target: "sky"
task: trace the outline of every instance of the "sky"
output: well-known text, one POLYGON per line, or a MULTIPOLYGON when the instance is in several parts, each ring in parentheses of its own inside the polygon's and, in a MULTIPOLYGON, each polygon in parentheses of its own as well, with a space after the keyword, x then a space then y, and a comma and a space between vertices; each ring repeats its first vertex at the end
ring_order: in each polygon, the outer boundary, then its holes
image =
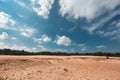
POLYGON ((75 52, 96 52, 100 51, 107 52, 120 52, 120 0, 0 0, 0 49, 4 49, 4 48, 20 50, 31 51, 37 52, 40 51, 48 51, 75 52))

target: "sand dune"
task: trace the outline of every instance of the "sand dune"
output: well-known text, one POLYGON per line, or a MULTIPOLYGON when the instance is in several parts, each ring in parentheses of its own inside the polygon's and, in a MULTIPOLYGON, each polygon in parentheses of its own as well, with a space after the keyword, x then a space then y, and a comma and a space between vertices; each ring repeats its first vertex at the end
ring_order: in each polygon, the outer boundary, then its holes
POLYGON ((120 58, 114 58, 107 59, 104 57, 83 56, 0 56, 0 80, 120 80, 120 58))

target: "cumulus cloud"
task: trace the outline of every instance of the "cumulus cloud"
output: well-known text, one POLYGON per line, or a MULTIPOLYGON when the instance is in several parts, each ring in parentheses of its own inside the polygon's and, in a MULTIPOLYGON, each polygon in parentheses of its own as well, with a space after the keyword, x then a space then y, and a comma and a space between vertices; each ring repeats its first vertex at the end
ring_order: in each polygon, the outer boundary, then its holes
POLYGON ((111 27, 113 27, 111 31, 110 28, 106 28, 106 30, 102 30, 105 24, 107 23, 115 17, 115 16, 120 14, 120 10, 115 10, 115 9, 119 4, 120 6, 120 0, 115 0, 111 1, 107 0, 86 0, 88 1, 84 0, 59 0, 60 10, 61 17, 62 16, 67 16, 67 17, 75 19, 84 18, 87 20, 86 25, 85 25, 82 27, 81 28, 88 31, 90 35, 91 34, 97 34, 95 33, 99 34, 103 37, 107 37, 111 39, 112 40, 120 40, 120 27, 119 29, 120 23, 116 23, 116 24, 111 27), (108 14, 104 16, 103 16, 106 12, 108 14), (101 16, 102 14, 102 18, 101 16), (98 20, 95 20, 96 19, 98 20))
POLYGON ((0 40, 4 40, 4 39, 8 38, 8 34, 5 32, 3 32, 0 36, 0 40))
POLYGON ((70 38, 65 36, 61 36, 57 35, 57 37, 55 41, 54 42, 58 45, 70 46, 72 42, 70 38))
POLYGON ((37 14, 38 15, 46 19, 47 19, 51 9, 52 7, 53 2, 54 4, 54 0, 31 0, 33 7, 33 9, 37 14))
POLYGON ((60 10, 60 14, 63 16, 68 15, 68 16, 73 18, 75 19, 82 18, 86 18, 88 20, 94 19, 96 17, 102 14, 107 11, 109 11, 109 12, 113 10, 116 6, 120 4, 120 0, 111 0, 113 1, 105 0, 59 0, 60 10))
POLYGON ((23 26, 25 27, 20 27, 18 31, 19 31, 22 36, 30 38, 28 37, 31 37, 36 31, 36 29, 29 27, 25 25, 23 26))
POLYGON ((11 16, 3 12, 0 12, 0 28, 9 29, 9 26, 13 26, 16 22, 12 19, 11 20, 11 16))
POLYGON ((40 43, 46 42, 50 42, 52 39, 45 34, 44 34, 40 37, 42 38, 35 39, 37 38, 34 38, 34 41, 40 43))

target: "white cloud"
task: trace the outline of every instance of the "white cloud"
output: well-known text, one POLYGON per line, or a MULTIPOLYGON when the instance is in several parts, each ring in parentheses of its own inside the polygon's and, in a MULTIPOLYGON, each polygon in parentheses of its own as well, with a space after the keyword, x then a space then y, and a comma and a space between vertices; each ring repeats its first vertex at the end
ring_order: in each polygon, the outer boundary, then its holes
POLYGON ((108 14, 107 16, 96 22, 87 27, 84 27, 84 29, 86 29, 90 34, 94 34, 95 33, 101 36, 101 37, 108 38, 111 40, 115 40, 120 41, 120 20, 116 20, 110 23, 110 20, 114 20, 113 19, 116 15, 120 15, 120 11, 119 10, 115 10, 117 11, 114 11, 108 14), (104 28, 103 28, 106 23, 108 24, 105 28, 105 31, 104 29, 104 28))
POLYGON ((85 43, 81 43, 83 44, 78 44, 79 47, 82 47, 86 45, 85 43))
POLYGON ((13 20, 10 15, 7 14, 3 12, 0 12, 0 28, 7 29, 7 30, 11 30, 19 32, 20 34, 21 35, 25 37, 29 37, 28 38, 32 36, 36 31, 36 29, 30 27, 25 25, 22 25, 22 28, 20 25, 20 27, 16 25, 19 23, 15 23, 17 22, 13 20))
POLYGON ((28 50, 26 51, 30 50, 25 46, 21 45, 23 46, 13 45, 12 47, 8 47, 8 48, 16 50, 28 50))
POLYGON ((49 50, 42 45, 38 45, 38 47, 40 50, 41 51, 47 51, 49 50))
POLYGON ((4 40, 4 39, 8 38, 8 34, 5 32, 3 32, 0 36, 0 40, 4 40))
POLYGON ((50 42, 51 40, 51 38, 44 34, 43 36, 42 34, 41 41, 46 42, 50 42))
MULTIPOLYGON (((26 5, 28 4, 21 0, 14 0, 15 4, 16 3, 21 7, 22 7, 27 10, 31 11, 32 10, 29 5, 26 5)), ((19 16, 22 17, 22 16, 23 15, 19 16)))
POLYGON ((120 34, 120 29, 116 30, 115 30, 108 32, 106 32, 102 35, 105 37, 110 37, 115 36, 120 34))
POLYGON ((78 44, 78 48, 79 47, 81 51, 86 51, 88 47, 87 46, 85 43, 81 43, 83 44, 78 44))
POLYGON ((59 0, 60 10, 60 14, 63 16, 68 15, 69 17, 73 17, 75 19, 82 18, 86 18, 88 20, 93 19, 98 16, 105 12, 106 11, 112 11, 116 6, 120 4, 120 0, 110 0, 112 1, 108 0, 59 0))
POLYGON ((67 31, 69 32, 72 32, 77 29, 77 26, 75 26, 71 28, 67 31))
POLYGON ((106 47, 103 45, 99 45, 95 47, 98 49, 104 49, 106 47))
POLYGON ((120 24, 119 26, 120 22, 120 21, 113 21, 109 27, 108 26, 107 30, 100 31, 96 31, 98 32, 96 33, 103 37, 108 38, 111 40, 118 40, 119 42, 120 38, 120 24))
POLYGON ((88 49, 85 47, 80 50, 82 51, 86 51, 88 49))
POLYGON ((28 37, 31 37, 36 31, 36 29, 28 27, 29 26, 24 25, 24 27, 20 27, 18 31, 19 31, 22 36, 30 38, 28 37))
POLYGON ((0 47, 3 47, 4 43, 2 42, 0 42, 0 47))
POLYGON ((16 22, 12 19, 11 20, 11 16, 3 12, 0 12, 0 28, 9 29, 9 26, 13 26, 16 22))
POLYGON ((111 31, 105 32, 103 35, 103 37, 107 37, 111 39, 112 40, 120 40, 120 28, 118 29, 114 29, 111 31))
POLYGON ((103 35, 105 32, 102 30, 98 30, 96 33, 100 35, 103 35))
POLYGON ((58 45, 70 46, 72 42, 70 38, 65 36, 61 36, 57 35, 57 38, 54 42, 58 45))
POLYGON ((67 50, 63 49, 55 49, 55 51, 60 52, 67 52, 67 50))
POLYGON ((46 42, 50 42, 52 39, 45 34, 44 34, 40 37, 42 38, 35 39, 37 38, 34 38, 34 41, 40 43, 46 42))
POLYGON ((6 49, 19 50, 32 51, 36 51, 32 48, 30 48, 26 46, 22 45, 18 45, 16 44, 10 45, 3 42, 0 42, 0 49, 5 49, 6 47, 6 49))
POLYGON ((35 47, 31 48, 34 50, 37 50, 37 48, 35 47))
POLYGON ((115 16, 119 14, 120 14, 120 11, 115 11, 109 14, 108 15, 97 22, 91 24, 91 25, 87 27, 82 27, 89 32, 91 34, 93 34, 94 31, 103 27, 104 24, 110 20, 115 16))
POLYGON ((21 18, 23 18, 25 17, 21 14, 19 14, 17 15, 21 18))
POLYGON ((12 40, 17 40, 19 38, 15 37, 11 37, 12 40))
POLYGON ((18 5, 22 7, 27 8, 26 4, 23 2, 19 0, 14 0, 18 5))
POLYGON ((116 24, 117 27, 120 28, 120 19, 116 24))
POLYGON ((53 2, 54 4, 54 0, 31 0, 33 7, 33 9, 37 14, 38 15, 46 19, 47 19, 51 9, 52 7, 53 2))

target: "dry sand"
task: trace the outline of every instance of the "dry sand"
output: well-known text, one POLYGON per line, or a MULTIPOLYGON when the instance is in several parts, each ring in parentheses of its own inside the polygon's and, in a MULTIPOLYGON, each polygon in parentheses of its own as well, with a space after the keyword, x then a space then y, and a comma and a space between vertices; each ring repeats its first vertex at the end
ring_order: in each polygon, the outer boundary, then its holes
POLYGON ((0 56, 0 80, 120 80, 120 57, 116 58, 112 57, 114 58, 107 59, 104 57, 82 56, 0 56))

